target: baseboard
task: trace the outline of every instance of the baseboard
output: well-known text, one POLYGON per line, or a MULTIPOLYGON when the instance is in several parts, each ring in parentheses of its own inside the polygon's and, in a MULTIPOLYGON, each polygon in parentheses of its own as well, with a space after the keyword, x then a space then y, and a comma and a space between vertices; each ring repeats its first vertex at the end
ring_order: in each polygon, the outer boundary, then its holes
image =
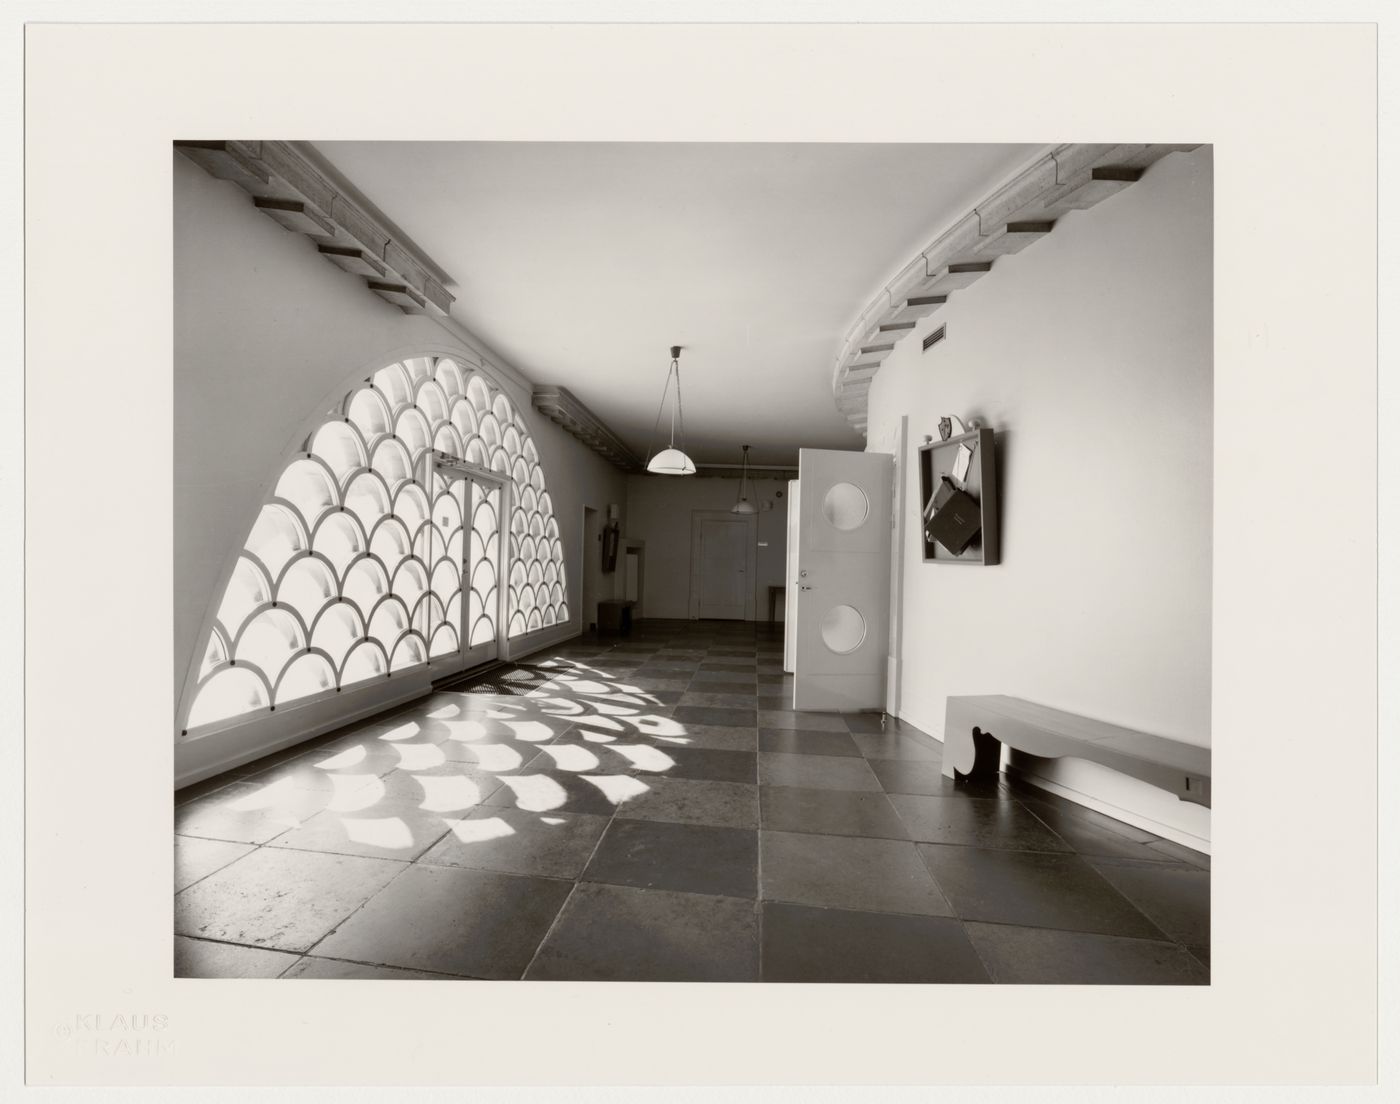
MULTIPOLYGON (((1042 768, 1029 767, 1015 761, 1019 754, 1013 752, 1007 759, 1003 769, 1008 776, 1208 856, 1211 852, 1209 809, 1177 800, 1174 795, 1113 772, 1111 798, 1070 786, 1047 776, 1043 771, 1066 767, 1065 761, 1028 758, 1042 768)), ((1082 763, 1083 767, 1096 767, 1098 764, 1082 763)))
MULTIPOLYGON (((1211 850, 1209 809, 1181 801, 1164 791, 1093 763, 1038 758, 1004 748, 1003 754, 1004 770, 1007 775, 1080 805, 1209 856, 1211 850)), ((942 720, 936 724, 903 710, 898 717, 941 743, 943 739, 942 720)))
MULTIPOLYGON (((246 723, 175 743, 175 788, 181 788, 343 727, 425 697, 432 692, 432 678, 426 666, 419 671, 405 672, 393 679, 370 684, 346 694, 332 696, 258 716, 246 723)), ((511 661, 580 636, 578 627, 568 623, 506 641, 505 661, 511 661)))
POLYGON ((579 627, 571 622, 564 625, 537 631, 522 637, 507 639, 504 659, 515 662, 536 652, 559 644, 582 635, 579 627))
POLYGON ((261 715, 243 725, 176 742, 174 752, 176 790, 276 752, 281 751, 344 726, 383 713, 431 694, 432 688, 426 665, 421 671, 404 672, 400 678, 373 683, 355 691, 261 715))
POLYGON ((894 715, 900 720, 906 722, 942 744, 942 724, 935 725, 927 719, 922 718, 910 711, 901 709, 894 715))

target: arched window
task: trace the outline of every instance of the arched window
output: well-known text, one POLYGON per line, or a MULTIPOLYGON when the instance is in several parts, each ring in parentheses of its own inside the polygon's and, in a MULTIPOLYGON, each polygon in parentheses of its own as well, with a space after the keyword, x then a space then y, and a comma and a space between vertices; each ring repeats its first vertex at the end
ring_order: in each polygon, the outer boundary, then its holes
POLYGON ((319 426, 285 468, 252 526, 203 646, 197 686, 184 728, 192 729, 283 705, 423 664, 431 657, 463 653, 501 635, 515 638, 569 619, 562 546, 535 445, 512 402, 481 374, 449 358, 419 357, 388 365, 345 397, 340 415, 319 426), (461 494, 423 463, 430 448, 498 475, 461 494), (500 545, 501 509, 509 510, 507 543, 500 545), (503 611, 497 584, 503 574, 507 585, 503 611))

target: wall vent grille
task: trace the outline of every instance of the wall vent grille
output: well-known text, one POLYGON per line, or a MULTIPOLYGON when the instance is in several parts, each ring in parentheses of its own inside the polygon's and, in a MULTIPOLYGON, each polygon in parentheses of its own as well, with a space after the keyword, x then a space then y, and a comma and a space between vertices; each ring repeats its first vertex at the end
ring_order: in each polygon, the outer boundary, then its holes
POLYGON ((944 339, 946 335, 946 323, 938 327, 932 331, 923 339, 922 346, 923 351, 926 351, 944 339))

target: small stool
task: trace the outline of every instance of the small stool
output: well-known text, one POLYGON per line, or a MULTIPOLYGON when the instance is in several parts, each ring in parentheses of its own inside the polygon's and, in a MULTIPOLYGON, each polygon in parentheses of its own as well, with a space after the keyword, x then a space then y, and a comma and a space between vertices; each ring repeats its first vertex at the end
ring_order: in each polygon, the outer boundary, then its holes
POLYGON ((629 636, 632 625, 632 609, 636 602, 629 600, 617 599, 599 600, 597 615, 598 632, 600 636, 610 634, 622 636, 629 636))

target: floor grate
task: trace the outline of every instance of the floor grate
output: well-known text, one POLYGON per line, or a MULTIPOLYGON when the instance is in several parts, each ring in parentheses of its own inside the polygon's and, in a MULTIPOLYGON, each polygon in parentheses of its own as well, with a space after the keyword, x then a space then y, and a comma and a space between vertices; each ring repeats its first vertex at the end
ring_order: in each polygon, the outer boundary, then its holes
POLYGON ((550 673, 537 667, 521 664, 500 664, 488 670, 469 672, 434 685, 434 689, 489 695, 508 695, 523 696, 550 680, 550 673))

